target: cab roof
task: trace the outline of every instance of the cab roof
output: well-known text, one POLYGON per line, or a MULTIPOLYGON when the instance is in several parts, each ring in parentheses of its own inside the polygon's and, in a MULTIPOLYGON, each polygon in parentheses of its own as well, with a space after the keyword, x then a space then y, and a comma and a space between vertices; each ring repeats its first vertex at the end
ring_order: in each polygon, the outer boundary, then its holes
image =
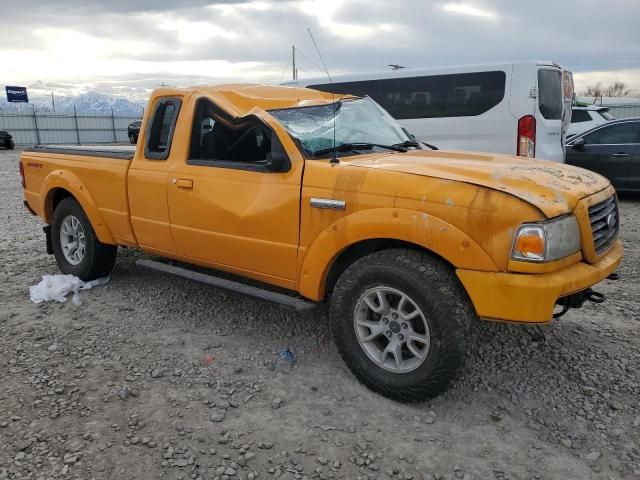
POLYGON ((273 86, 256 84, 224 84, 212 86, 197 86, 186 88, 160 88, 154 91, 154 96, 187 96, 191 95, 212 97, 220 107, 236 116, 245 116, 255 109, 270 110, 329 104, 333 103, 345 97, 353 98, 352 96, 327 93, 300 87, 273 86))

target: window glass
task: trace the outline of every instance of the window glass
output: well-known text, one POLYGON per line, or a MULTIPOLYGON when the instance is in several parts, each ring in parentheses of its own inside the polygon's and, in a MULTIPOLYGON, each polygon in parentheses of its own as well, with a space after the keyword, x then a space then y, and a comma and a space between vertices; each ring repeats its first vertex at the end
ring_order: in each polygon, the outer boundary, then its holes
POLYGON ((341 82, 330 84, 326 84, 310 85, 309 88, 310 88, 330 93, 347 94, 364 97, 365 96, 369 96, 378 102, 379 100, 380 80, 372 80, 370 81, 341 82))
POLYGON ((381 105, 396 119, 429 118, 443 117, 474 116, 482 114, 499 104, 504 99, 506 75, 501 71, 426 76, 369 81, 337 83, 311 87, 331 92, 350 93, 360 96, 368 95, 381 105))
POLYGON ((203 98, 197 105, 193 126, 190 159, 216 161, 239 162, 257 164, 263 164, 267 162, 268 155, 271 151, 271 131, 258 122, 247 122, 241 125, 231 125, 218 120, 213 103, 203 98))
POLYGON ((373 150, 389 151, 384 145, 390 146, 411 140, 395 120, 370 98, 363 98, 354 100, 344 100, 333 104, 274 110, 269 111, 287 130, 309 158, 320 158, 331 154, 335 148, 339 149, 341 157, 363 153, 369 153, 373 150), (341 146, 357 145, 342 152, 341 146))
POLYGON ((630 122, 626 123, 606 126, 595 131, 585 136, 585 144, 624 144, 637 143, 640 136, 640 122, 630 122))
POLYGON ((591 121, 592 119, 588 111, 584 110, 573 110, 572 112, 571 123, 578 123, 591 121))
POLYGON ((158 159, 166 159, 169 153, 173 132, 181 103, 179 99, 166 99, 158 101, 154 112, 148 140, 145 150, 145 154, 147 158, 158 159))
POLYGON ((400 119, 475 116, 486 112, 500 103, 504 97, 506 74, 501 71, 469 73, 382 80, 381 97, 380 103, 385 108, 396 118, 400 119))
POLYGON ((560 120, 562 117, 563 104, 562 93, 562 76, 560 70, 539 69, 538 74, 539 104, 539 110, 545 119, 550 120, 560 120))

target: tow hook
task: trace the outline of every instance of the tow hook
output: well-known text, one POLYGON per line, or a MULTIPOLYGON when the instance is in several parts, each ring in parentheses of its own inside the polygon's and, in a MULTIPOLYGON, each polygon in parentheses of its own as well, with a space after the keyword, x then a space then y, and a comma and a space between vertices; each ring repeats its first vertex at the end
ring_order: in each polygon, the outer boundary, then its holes
POLYGON ((586 300, 597 304, 603 303, 606 299, 605 295, 590 288, 573 294, 566 297, 560 298, 555 303, 563 308, 558 312, 553 314, 553 318, 559 318, 568 312, 572 308, 581 308, 586 300))
POLYGON ((606 299, 605 295, 602 293, 591 290, 593 289, 588 289, 587 292, 588 296, 586 298, 587 301, 590 301, 594 303, 599 303, 597 304, 603 303, 606 299))

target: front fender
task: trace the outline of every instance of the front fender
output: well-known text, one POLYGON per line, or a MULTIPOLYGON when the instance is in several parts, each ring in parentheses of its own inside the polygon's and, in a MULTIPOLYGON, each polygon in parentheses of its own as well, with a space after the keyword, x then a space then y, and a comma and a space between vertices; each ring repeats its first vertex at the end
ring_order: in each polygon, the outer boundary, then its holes
POLYGON ((42 214, 44 220, 47 224, 51 224, 53 217, 53 201, 55 190, 61 188, 69 192, 80 204, 87 216, 100 242, 110 244, 116 244, 116 242, 106 225, 95 201, 80 179, 74 174, 68 171, 60 170, 53 170, 43 181, 40 194, 40 201, 39 210, 42 214))
POLYGON ((301 266, 299 285, 299 292, 306 297, 315 300, 324 299, 326 279, 331 266, 340 253, 350 246, 362 241, 377 239, 393 239, 414 244, 432 252, 441 257, 457 268, 486 271, 498 271, 497 266, 488 254, 471 238, 459 229, 436 217, 424 213, 406 209, 392 208, 375 208, 356 212, 341 218, 320 233, 307 250, 301 266))

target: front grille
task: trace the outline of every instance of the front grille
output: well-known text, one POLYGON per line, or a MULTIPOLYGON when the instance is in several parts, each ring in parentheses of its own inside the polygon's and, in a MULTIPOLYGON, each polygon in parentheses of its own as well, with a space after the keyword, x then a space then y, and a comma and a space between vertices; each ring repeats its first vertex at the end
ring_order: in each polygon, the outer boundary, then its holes
POLYGON ((614 195, 601 202, 591 206, 588 210, 592 232, 595 250, 598 255, 607 250, 616 240, 619 228, 619 219, 617 202, 614 195))

